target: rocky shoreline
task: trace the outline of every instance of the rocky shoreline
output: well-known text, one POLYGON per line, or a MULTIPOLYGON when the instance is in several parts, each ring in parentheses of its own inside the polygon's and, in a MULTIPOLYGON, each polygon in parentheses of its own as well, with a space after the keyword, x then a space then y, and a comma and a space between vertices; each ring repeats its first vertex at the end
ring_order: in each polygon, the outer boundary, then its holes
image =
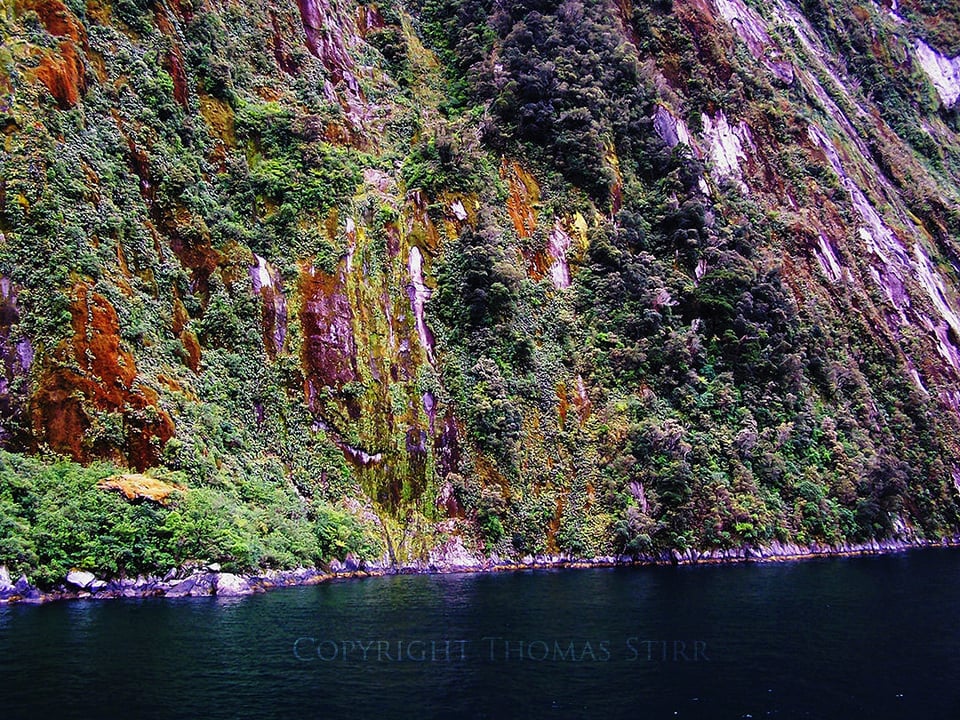
POLYGON ((334 559, 326 568, 299 568, 291 570, 272 570, 257 574, 238 574, 223 572, 218 564, 172 569, 163 576, 140 576, 133 578, 100 579, 90 572, 75 570, 69 573, 62 584, 50 591, 43 591, 31 585, 25 575, 13 582, 6 567, 0 565, 0 603, 20 603, 37 604, 60 600, 162 597, 169 598, 198 597, 238 597, 265 592, 275 588, 313 585, 337 579, 407 574, 436 574, 502 572, 543 569, 598 568, 663 565, 687 565, 755 562, 787 562, 813 558, 890 554, 918 548, 960 547, 960 535, 935 541, 917 540, 888 540, 857 544, 826 545, 814 544, 807 546, 775 542, 761 548, 745 547, 721 550, 676 550, 656 556, 604 556, 593 558, 579 558, 563 555, 526 556, 521 558, 479 557, 464 548, 459 538, 455 538, 431 553, 427 560, 398 565, 360 561, 350 556, 343 562, 334 559))

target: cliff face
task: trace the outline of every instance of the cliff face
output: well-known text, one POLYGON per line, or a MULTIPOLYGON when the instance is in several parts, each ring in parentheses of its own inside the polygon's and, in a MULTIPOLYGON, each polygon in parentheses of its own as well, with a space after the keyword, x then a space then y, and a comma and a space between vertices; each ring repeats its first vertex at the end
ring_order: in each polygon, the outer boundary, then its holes
MULTIPOLYGON (((457 535, 485 552, 595 554, 953 534, 960 523, 960 142, 960 14, 935 2, 683 0, 638 4, 626 0, 412 1, 10 0, 0 14, 0 358, 0 442, 13 454, 60 453, 102 475, 127 468, 176 479, 184 494, 152 519, 170 560, 216 559, 240 565, 306 563, 350 551, 413 558, 457 535), (191 545, 190 521, 210 542, 191 545)), ((34 530, 46 521, 12 486, 34 466, 5 455, 6 562, 24 567, 99 566, 98 557, 51 556, 34 530)), ((123 573, 158 561, 140 553, 112 570, 123 573)))

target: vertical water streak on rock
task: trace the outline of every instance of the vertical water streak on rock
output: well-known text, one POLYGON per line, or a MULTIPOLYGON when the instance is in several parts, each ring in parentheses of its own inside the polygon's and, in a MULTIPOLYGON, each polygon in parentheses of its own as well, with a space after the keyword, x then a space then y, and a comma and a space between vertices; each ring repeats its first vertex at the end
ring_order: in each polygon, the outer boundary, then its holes
POLYGON ((564 289, 570 286, 571 282, 567 254, 572 244, 572 240, 558 220, 549 235, 547 253, 551 260, 548 271, 552 283, 556 289, 564 289))
POLYGON ((433 353, 434 341, 433 333, 427 325, 425 318, 425 305, 432 295, 432 290, 426 285, 423 269, 423 257, 420 249, 415 246, 410 249, 408 260, 408 266, 410 281, 407 287, 407 292, 415 319, 417 334, 428 361, 431 365, 435 362, 433 353))
POLYGON ((288 319, 287 303, 282 288, 282 279, 276 269, 269 265, 263 257, 255 255, 256 265, 250 267, 249 271, 254 294, 260 295, 262 300, 263 321, 262 326, 265 348, 270 357, 274 358, 283 350, 286 336, 288 319))

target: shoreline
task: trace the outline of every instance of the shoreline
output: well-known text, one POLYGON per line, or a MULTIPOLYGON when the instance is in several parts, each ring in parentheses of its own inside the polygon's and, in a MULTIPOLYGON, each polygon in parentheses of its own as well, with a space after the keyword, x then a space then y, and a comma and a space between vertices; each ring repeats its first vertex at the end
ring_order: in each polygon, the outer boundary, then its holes
POLYGON ((4 566, 0 568, 0 605, 33 604, 74 600, 106 600, 124 598, 242 597, 281 588, 309 586, 336 580, 406 575, 472 574, 541 570, 795 562, 815 558, 880 556, 920 549, 960 547, 960 535, 936 540, 889 540, 831 546, 814 543, 808 546, 776 542, 761 548, 745 547, 722 550, 675 550, 655 556, 601 556, 594 558, 578 558, 561 555, 544 555, 502 559, 495 555, 484 558, 469 557, 459 542, 445 546, 440 553, 427 560, 397 565, 382 565, 349 559, 344 563, 334 559, 327 568, 299 568, 291 570, 275 570, 257 574, 238 574, 221 572, 217 564, 172 570, 163 576, 148 576, 102 580, 87 572, 73 570, 62 584, 52 591, 41 591, 22 577, 15 583, 11 582, 4 566), (449 554, 442 552, 446 547, 454 552, 449 554))

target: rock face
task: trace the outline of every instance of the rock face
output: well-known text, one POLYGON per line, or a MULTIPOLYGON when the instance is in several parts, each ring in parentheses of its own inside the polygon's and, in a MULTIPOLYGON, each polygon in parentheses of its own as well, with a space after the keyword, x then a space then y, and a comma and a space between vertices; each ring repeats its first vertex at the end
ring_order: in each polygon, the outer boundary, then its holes
POLYGON ((408 287, 408 295, 414 315, 417 333, 421 346, 425 352, 430 363, 434 363, 433 350, 434 340, 432 332, 426 325, 425 314, 425 306, 433 292, 427 287, 424 276, 423 263, 423 256, 419 248, 411 247, 409 256, 408 265, 411 283, 408 287))
POLYGON ((464 547, 461 537, 455 537, 440 547, 431 552, 429 558, 429 565, 440 570, 453 571, 475 569, 481 566, 483 561, 464 547))
POLYGON ((701 118, 703 126, 703 138, 713 164, 713 171, 716 179, 733 179, 747 192, 747 187, 743 181, 743 172, 741 165, 747 158, 747 150, 753 147, 753 141, 748 126, 742 122, 734 126, 730 125, 722 111, 714 118, 704 114, 701 118))
POLYGON ((165 411, 157 407, 158 395, 156 391, 138 382, 136 362, 131 352, 122 347, 116 310, 107 298, 91 289, 86 283, 78 283, 73 289, 71 312, 73 333, 70 343, 62 343, 46 368, 38 390, 32 398, 34 437, 79 460, 86 460, 93 456, 109 454, 111 448, 85 443, 84 438, 96 435, 97 413, 119 413, 123 418, 123 445, 116 448, 127 462, 140 470, 157 464, 160 448, 174 433, 173 421, 165 411))
POLYGON ((773 43, 767 30, 767 24, 760 15, 741 0, 715 0, 717 10, 747 46, 752 56, 763 63, 766 68, 783 83, 790 84, 794 78, 793 66, 780 58, 777 46, 773 43))
POLYGON ((305 339, 304 350, 304 362, 307 372, 307 394, 312 403, 324 387, 338 388, 357 379, 358 375, 356 364, 357 352, 353 326, 353 313, 346 291, 346 271, 343 267, 333 275, 309 266, 302 275, 302 295, 305 300, 300 316, 305 339))
POLYGON ((355 129, 362 129, 369 112, 365 98, 355 73, 356 67, 352 53, 360 43, 359 32, 353 19, 344 15, 336 3, 331 3, 326 0, 298 0, 307 46, 312 54, 319 58, 330 74, 330 79, 324 84, 324 93, 329 100, 341 103, 348 119, 355 129))
POLYGON ((936 89, 945 107, 952 108, 960 97, 960 57, 948 58, 942 55, 926 44, 923 40, 917 39, 915 43, 916 56, 922 68, 936 89))
MULTIPOLYGON (((34 350, 28 337, 16 337, 20 315, 15 284, 8 278, 0 275, 0 446, 23 446, 29 425, 26 416, 26 403, 28 395, 27 377, 33 362, 34 350)), ((0 246, 6 241, 0 232, 0 246)))
POLYGON ((41 593, 37 588, 30 584, 26 576, 22 575, 13 586, 14 594, 18 596, 22 599, 29 602, 33 601, 37 601, 41 599, 41 593))
POLYGON ((567 253, 572 245, 572 239, 559 223, 550 231, 547 252, 551 261, 547 272, 555 288, 564 289, 570 286, 570 273, 567 258, 567 253))
POLYGON ((201 574, 195 574, 178 581, 163 589, 163 596, 171 598, 196 597, 210 596, 216 593, 217 583, 217 574, 213 573, 205 573, 201 574))
POLYGON ((283 351, 287 330, 288 316, 287 305, 282 286, 282 279, 277 271, 261 256, 255 255, 257 265, 250 267, 250 274, 253 292, 262 298, 263 324, 263 334, 266 350, 271 357, 275 357, 283 351))
POLYGON ((674 115, 668 108, 662 105, 658 105, 653 120, 655 130, 667 146, 671 148, 681 144, 694 148, 690 133, 685 123, 674 115))

